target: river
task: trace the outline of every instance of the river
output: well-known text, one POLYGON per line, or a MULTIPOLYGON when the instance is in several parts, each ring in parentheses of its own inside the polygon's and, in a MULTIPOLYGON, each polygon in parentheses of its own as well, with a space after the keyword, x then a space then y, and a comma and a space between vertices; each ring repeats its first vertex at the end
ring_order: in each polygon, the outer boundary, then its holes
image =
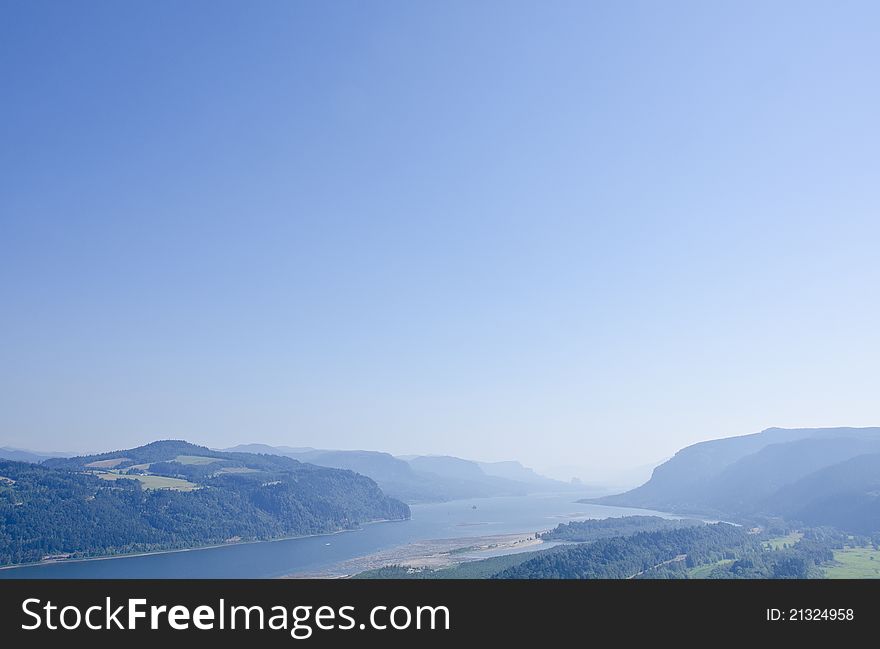
POLYGON ((0 579, 81 578, 271 578, 294 574, 323 571, 335 564, 383 550, 429 539, 470 538, 493 535, 543 531, 567 521, 635 515, 654 515, 670 518, 676 517, 662 512, 579 503, 574 502, 583 495, 565 493, 471 499, 411 506, 412 518, 406 521, 372 523, 357 530, 327 535, 150 554, 78 561, 64 561, 0 570, 0 579))

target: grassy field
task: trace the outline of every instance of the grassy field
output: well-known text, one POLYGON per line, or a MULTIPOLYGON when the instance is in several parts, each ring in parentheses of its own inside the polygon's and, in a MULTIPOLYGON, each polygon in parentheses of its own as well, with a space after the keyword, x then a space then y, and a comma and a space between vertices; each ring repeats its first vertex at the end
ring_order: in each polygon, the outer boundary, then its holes
POLYGON ((847 548, 843 550, 834 550, 835 563, 825 569, 826 579, 875 579, 880 578, 880 552, 871 548, 847 548))
POLYGON ((162 476, 146 475, 126 475, 106 472, 95 474, 100 478, 105 480, 132 479, 140 481, 144 489, 169 489, 181 491, 192 491, 199 486, 186 480, 162 476))
POLYGON ((794 531, 785 536, 770 538, 765 544, 765 548, 773 550, 782 550, 785 545, 792 546, 803 538, 803 533, 798 531, 794 531))
POLYGON ((688 577, 692 579, 705 579, 715 568, 729 565, 733 563, 733 559, 725 559, 714 563, 697 566, 688 570, 688 577))
POLYGON ((188 465, 205 465, 223 461, 221 459, 204 456, 180 455, 173 460, 178 463, 188 465))

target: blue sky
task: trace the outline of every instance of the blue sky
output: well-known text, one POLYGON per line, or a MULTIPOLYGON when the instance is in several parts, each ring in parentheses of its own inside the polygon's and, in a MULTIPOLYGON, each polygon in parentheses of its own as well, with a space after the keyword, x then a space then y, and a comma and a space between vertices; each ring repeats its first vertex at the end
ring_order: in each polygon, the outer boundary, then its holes
POLYGON ((880 10, 873 2, 549 2, 140 2, 6 2, 0 14, 0 445, 78 451, 124 447, 168 436, 220 447, 244 442, 450 454, 490 460, 516 458, 541 468, 576 464, 586 477, 660 459, 691 442, 772 426, 878 424, 880 182, 880 41, 876 39, 880 10))

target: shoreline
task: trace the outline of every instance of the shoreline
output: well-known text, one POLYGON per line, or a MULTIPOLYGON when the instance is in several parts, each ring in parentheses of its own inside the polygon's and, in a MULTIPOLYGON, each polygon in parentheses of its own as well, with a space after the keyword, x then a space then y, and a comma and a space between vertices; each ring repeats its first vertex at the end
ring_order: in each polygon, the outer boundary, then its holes
POLYGON ((227 543, 219 543, 182 548, 159 550, 68 559, 50 559, 33 562, 0 566, 0 570, 11 570, 55 565, 131 558, 189 552, 246 545, 260 544, 319 537, 328 537, 346 533, 356 532, 369 525, 384 523, 404 522, 410 519, 377 519, 362 523, 359 527, 351 529, 341 529, 327 532, 279 537, 270 539, 239 541, 227 543))
MULTIPOLYGON (((329 561, 320 561, 317 565, 298 567, 295 562, 286 570, 282 569, 264 577, 269 579, 302 578, 335 578, 344 577, 377 567, 404 562, 408 565, 442 567, 508 554, 551 548, 556 543, 549 541, 538 543, 534 538, 536 528, 545 531, 559 523, 583 519, 616 517, 613 512, 604 513, 605 509, 631 509, 585 504, 603 512, 576 510, 576 499, 570 499, 571 494, 543 493, 537 496, 553 496, 564 501, 556 504, 543 521, 525 525, 505 525, 508 531, 500 531, 494 534, 487 529, 472 535, 458 533, 454 536, 443 536, 447 530, 432 530, 435 534, 412 540, 410 535, 391 532, 387 540, 392 541, 392 545, 365 546, 361 553, 347 552, 329 561)), ((388 522, 408 523, 411 519, 378 519, 365 522, 355 528, 301 535, 295 535, 262 540, 239 541, 206 545, 66 559, 56 559, 4 566, 0 570, 11 571, 24 569, 21 573, 10 572, 0 573, 5 578, 40 578, 40 567, 46 568, 45 578, 66 578, 55 574, 52 566, 118 559, 124 559, 190 552, 240 546, 334 536, 345 532, 366 531, 370 525, 388 522)), ((470 511, 472 502, 479 502, 483 499, 462 499, 429 504, 424 506, 458 503, 470 511)), ((680 518, 667 512, 643 512, 668 518, 680 518)), ((157 578, 169 579, 180 578, 176 575, 168 574, 157 578)), ((248 578, 247 574, 235 578, 248 578)), ((386 533, 379 533, 383 539, 386 533)))
POLYGON ((414 570, 440 570, 497 556, 503 556, 553 548, 557 543, 544 541, 533 532, 517 533, 490 535, 478 537, 464 537, 416 541, 339 562, 321 570, 300 572, 285 575, 280 579, 340 579, 349 578, 363 572, 396 564, 414 570))

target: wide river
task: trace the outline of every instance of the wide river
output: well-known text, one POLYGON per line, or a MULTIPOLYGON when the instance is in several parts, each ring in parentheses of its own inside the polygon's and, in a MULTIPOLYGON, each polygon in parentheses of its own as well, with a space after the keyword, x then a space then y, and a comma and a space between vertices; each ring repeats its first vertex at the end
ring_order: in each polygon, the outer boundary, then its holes
POLYGON ((151 554, 78 561, 67 561, 0 570, 0 579, 22 578, 269 578, 323 570, 347 560, 422 540, 460 538, 542 531, 567 521, 643 514, 673 518, 671 514, 644 510, 578 503, 574 501, 584 495, 566 494, 535 494, 527 496, 482 498, 412 506, 412 518, 407 521, 374 523, 357 530, 328 535, 151 554))

